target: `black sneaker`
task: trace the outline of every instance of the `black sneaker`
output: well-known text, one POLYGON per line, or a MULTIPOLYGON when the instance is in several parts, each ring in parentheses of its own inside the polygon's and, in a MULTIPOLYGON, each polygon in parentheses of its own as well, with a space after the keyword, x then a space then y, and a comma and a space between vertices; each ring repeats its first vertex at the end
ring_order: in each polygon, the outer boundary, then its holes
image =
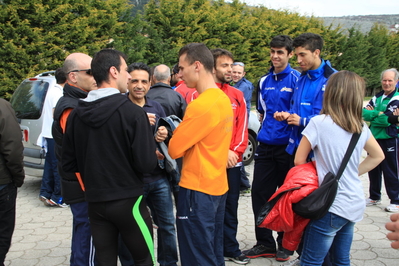
POLYGON ((279 261, 286 261, 290 259, 290 255, 292 254, 289 254, 290 252, 282 248, 282 249, 277 250, 276 256, 276 260, 279 261))
POLYGON ((228 261, 232 261, 237 264, 242 264, 240 265, 248 264, 250 260, 250 258, 243 254, 239 255, 241 256, 235 257, 225 257, 225 261, 228 260, 228 261))
POLYGON ((254 246, 251 249, 243 251, 243 254, 247 256, 249 258, 266 257, 270 258, 276 256, 276 249, 271 247, 267 247, 261 244, 259 244, 254 246))
POLYGON ((291 251, 282 247, 279 243, 278 248, 276 255, 276 260, 279 261, 287 261, 291 258, 289 257, 294 254, 294 251, 291 251))

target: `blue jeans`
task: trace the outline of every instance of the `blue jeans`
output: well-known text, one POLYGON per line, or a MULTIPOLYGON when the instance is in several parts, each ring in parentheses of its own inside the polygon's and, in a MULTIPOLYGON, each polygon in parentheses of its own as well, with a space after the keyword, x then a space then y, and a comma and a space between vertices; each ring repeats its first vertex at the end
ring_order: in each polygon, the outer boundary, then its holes
POLYGON ((218 196, 214 196, 200 192, 180 187, 179 194, 179 200, 177 210, 177 229, 179 244, 181 266, 225 266, 223 254, 223 224, 225 207, 226 195, 218 196))
POLYGON ((242 190, 249 189, 251 188, 249 180, 247 176, 246 177, 246 173, 244 163, 242 163, 242 165, 240 167, 241 176, 240 189, 242 190))
POLYGON ((47 152, 46 154, 44 168, 42 180, 40 192, 40 195, 52 200, 57 203, 62 203, 58 201, 60 201, 61 197, 61 178, 58 172, 57 164, 58 164, 55 153, 55 143, 54 139, 50 138, 46 138, 47 144, 47 152))
POLYGON ((304 235, 302 255, 301 255, 300 260, 301 266, 314 265, 322 265, 325 258, 329 251, 331 259, 332 265, 350 266, 350 250, 352 242, 354 230, 354 225, 355 223, 332 213, 328 212, 325 216, 317 220, 311 220, 306 229, 304 235))
POLYGON ((144 194, 147 204, 150 208, 153 215, 154 222, 158 225, 158 247, 157 251, 158 255, 157 259, 159 264, 162 266, 169 266, 171 265, 176 266, 178 261, 176 237, 175 220, 173 209, 173 204, 169 181, 168 181, 166 177, 150 183, 144 184, 144 194))

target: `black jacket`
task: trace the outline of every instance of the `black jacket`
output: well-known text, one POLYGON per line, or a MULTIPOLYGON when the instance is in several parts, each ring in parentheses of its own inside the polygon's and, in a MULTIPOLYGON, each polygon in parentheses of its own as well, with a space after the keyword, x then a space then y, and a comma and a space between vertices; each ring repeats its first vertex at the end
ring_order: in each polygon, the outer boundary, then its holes
POLYGON ((58 171, 61 177, 61 191, 64 203, 70 204, 77 203, 85 201, 84 193, 79 184, 74 173, 65 173, 62 169, 62 164, 61 157, 63 136, 64 136, 62 129, 60 125, 60 119, 66 109, 74 109, 78 104, 79 99, 87 97, 87 92, 84 91, 67 83, 64 87, 64 96, 59 99, 55 108, 54 113, 54 119, 52 127, 52 135, 55 142, 55 151, 58 162, 58 171))
POLYGON ((0 185, 12 183, 17 187, 22 186, 25 177, 23 165, 23 149, 21 129, 17 121, 14 110, 12 108, 10 103, 3 99, 0 99, 0 185))
POLYGON ((174 91, 169 85, 160 82, 153 85, 146 95, 147 98, 160 103, 164 110, 166 114, 166 116, 175 115, 181 119, 183 118, 187 104, 185 100, 180 93, 174 91))
POLYGON ((62 159, 63 171, 71 173, 80 172, 85 188, 85 197, 87 202, 99 202, 116 200, 143 195, 143 189, 142 174, 152 172, 157 164, 156 149, 152 132, 146 112, 140 107, 131 102, 127 97, 118 93, 95 100, 91 102, 79 100, 78 107, 71 113, 67 123, 66 131, 63 141, 62 159))

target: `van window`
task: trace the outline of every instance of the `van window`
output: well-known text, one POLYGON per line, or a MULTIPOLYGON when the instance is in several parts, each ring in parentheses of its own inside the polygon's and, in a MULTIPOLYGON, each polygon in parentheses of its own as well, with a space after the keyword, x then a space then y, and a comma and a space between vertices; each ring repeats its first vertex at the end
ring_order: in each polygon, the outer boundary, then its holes
POLYGON ((43 80, 24 80, 16 90, 13 95, 10 102, 12 106, 15 111, 17 118, 22 119, 39 119, 41 115, 44 102, 49 85, 49 83, 43 80))

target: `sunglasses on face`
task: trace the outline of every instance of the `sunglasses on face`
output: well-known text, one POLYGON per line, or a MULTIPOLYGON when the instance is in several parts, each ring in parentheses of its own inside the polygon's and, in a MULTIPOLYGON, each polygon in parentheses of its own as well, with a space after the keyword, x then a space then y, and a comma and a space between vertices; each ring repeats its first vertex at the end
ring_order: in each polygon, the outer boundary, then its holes
POLYGON ((81 70, 73 70, 68 72, 68 74, 72 72, 76 72, 85 71, 86 74, 88 75, 92 75, 91 69, 83 69, 81 70))

